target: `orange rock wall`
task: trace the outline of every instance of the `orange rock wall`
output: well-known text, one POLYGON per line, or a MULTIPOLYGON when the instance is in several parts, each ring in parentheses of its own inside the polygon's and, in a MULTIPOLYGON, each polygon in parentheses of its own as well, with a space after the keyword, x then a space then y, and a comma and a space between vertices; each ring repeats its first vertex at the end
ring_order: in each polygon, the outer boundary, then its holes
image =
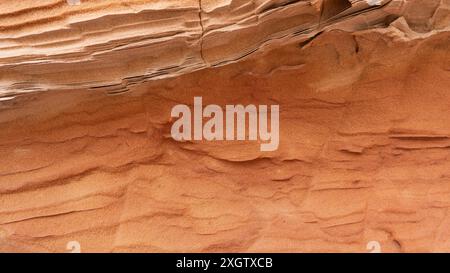
POLYGON ((378 241, 383 252, 419 252, 450 251, 450 60, 449 1, 392 1, 368 10, 362 1, 325 1, 203 1, 200 10, 197 1, 132 1, 127 5, 112 1, 105 7, 98 1, 85 1, 79 6, 67 6, 65 1, 25 1, 13 8, 5 1, 0 6, 0 92, 0 252, 67 252, 67 242, 77 241, 85 252, 367 252, 367 242, 378 241), (275 152, 260 152, 258 141, 203 141, 175 142, 170 135, 172 107, 177 104, 193 104, 193 96, 203 96, 203 104, 278 104, 280 108, 280 147, 275 152), (299 27, 311 30, 296 36, 299 27), (67 20, 78 21, 65 28, 67 20))

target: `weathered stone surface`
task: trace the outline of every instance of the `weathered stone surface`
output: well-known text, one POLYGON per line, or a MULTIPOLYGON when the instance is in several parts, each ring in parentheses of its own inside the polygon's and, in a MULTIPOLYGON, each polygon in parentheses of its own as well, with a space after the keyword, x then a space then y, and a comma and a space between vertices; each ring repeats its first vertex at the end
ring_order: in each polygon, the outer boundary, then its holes
POLYGON ((236 0, 166 1, 82 1, 81 5, 71 6, 62 0, 0 2, 0 232, 0 251, 28 252, 37 251, 65 252, 68 241, 79 241, 82 251, 163 251, 365 252, 367 241, 378 241, 385 252, 450 251, 450 219, 447 212, 450 205, 450 32, 450 2, 446 0, 383 1, 381 6, 370 6, 364 1, 242 1, 236 0), (193 96, 202 96, 205 104, 280 104, 280 148, 273 152, 261 152, 256 142, 175 142, 170 135, 170 108, 179 103, 192 104, 193 96))

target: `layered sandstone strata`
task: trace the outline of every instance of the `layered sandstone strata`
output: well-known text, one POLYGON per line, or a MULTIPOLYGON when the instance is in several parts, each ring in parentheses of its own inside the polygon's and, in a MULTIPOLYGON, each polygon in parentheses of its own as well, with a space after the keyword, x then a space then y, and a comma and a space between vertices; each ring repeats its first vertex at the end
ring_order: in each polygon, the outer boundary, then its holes
POLYGON ((365 252, 368 241, 378 241, 383 251, 450 251, 450 218, 447 212, 450 205, 450 0, 386 0, 374 5, 372 1, 320 0, 311 1, 255 0, 178 0, 82 1, 75 7, 62 0, 24 1, 0 3, 0 192, 0 251, 39 251, 64 252, 69 241, 78 241, 82 251, 268 251, 344 251, 365 252), (175 142, 171 136, 171 108, 177 104, 192 104, 194 96, 202 96, 205 104, 278 104, 280 108, 280 147, 274 152, 261 152, 256 141, 201 141, 175 142))

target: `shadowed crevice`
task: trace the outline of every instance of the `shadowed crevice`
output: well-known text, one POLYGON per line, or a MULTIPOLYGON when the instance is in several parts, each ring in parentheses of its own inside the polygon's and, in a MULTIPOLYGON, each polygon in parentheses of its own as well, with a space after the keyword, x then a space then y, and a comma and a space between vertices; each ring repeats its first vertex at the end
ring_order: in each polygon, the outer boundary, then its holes
POLYGON ((323 21, 333 17, 338 14, 351 7, 352 5, 350 1, 346 0, 325 0, 322 5, 322 8, 321 21, 323 21))

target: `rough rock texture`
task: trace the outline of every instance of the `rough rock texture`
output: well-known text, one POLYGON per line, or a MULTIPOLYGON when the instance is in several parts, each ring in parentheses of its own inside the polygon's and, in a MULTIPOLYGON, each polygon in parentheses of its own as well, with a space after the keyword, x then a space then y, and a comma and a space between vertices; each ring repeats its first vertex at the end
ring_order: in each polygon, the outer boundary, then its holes
POLYGON ((365 1, 327 0, 304 1, 272 0, 141 0, 119 1, 82 0, 81 5, 71 6, 61 0, 23 1, 0 1, 0 251, 28 252, 37 251, 65 252, 68 241, 78 241, 83 252, 95 251, 160 252, 171 251, 366 252, 367 241, 379 241, 383 252, 450 251, 450 0, 394 0, 371 6, 365 1), (170 137, 170 109, 178 103, 192 104, 194 96, 202 96, 204 104, 280 104, 280 148, 273 152, 261 152, 257 142, 239 141, 209 142, 205 141, 177 142, 170 137))

